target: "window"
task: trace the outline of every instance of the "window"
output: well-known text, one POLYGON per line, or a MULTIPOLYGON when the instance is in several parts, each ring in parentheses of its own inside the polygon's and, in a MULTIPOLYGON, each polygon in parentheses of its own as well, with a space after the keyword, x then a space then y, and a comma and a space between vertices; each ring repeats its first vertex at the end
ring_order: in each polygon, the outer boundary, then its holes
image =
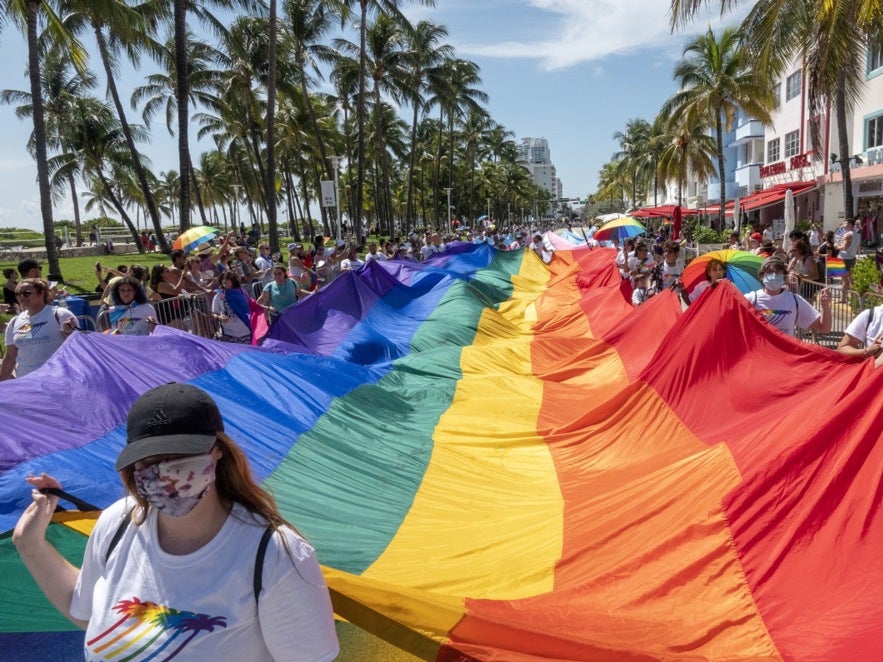
POLYGON ((879 68, 883 67, 883 48, 877 47, 869 47, 868 54, 868 73, 869 73, 879 68))
POLYGON ((799 136, 799 130, 796 130, 785 135, 784 140, 784 154, 785 158, 796 156, 799 152, 800 141, 799 136))
POLYGON ((776 138, 767 142, 767 156, 766 163, 769 164, 776 162, 780 160, 780 139, 776 138))
POLYGON ((786 81, 786 102, 800 95, 801 91, 802 77, 802 71, 798 71, 788 77, 786 81))
POLYGON ((883 146, 883 115, 878 116, 867 120, 866 131, 866 144, 868 148, 883 146))

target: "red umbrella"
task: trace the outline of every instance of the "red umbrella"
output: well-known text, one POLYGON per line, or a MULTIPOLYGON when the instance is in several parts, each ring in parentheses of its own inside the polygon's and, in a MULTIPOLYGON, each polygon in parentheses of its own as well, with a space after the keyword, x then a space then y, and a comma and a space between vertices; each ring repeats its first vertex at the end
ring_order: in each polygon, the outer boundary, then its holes
POLYGON ((682 215, 680 206, 675 206, 673 213, 673 222, 671 238, 673 240, 678 240, 681 230, 682 215))

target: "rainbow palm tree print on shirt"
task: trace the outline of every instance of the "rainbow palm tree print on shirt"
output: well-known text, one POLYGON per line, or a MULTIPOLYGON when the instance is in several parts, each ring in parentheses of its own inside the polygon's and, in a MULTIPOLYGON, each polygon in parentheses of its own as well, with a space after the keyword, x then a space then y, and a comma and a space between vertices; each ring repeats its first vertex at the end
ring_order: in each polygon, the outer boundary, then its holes
POLYGON ((103 659, 124 662, 142 662, 171 660, 184 650, 200 633, 226 627, 226 618, 212 616, 174 609, 151 602, 143 602, 136 597, 119 601, 113 610, 122 616, 106 630, 86 642, 87 651, 103 659), (167 637, 159 647, 151 651, 152 646, 163 636, 167 637))

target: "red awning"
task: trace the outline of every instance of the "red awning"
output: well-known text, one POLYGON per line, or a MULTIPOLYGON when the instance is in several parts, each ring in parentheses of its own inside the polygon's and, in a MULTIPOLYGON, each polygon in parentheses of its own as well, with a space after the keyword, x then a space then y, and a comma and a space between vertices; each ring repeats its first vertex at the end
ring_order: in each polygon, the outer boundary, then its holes
POLYGON ((740 211, 751 211, 774 205, 782 202, 785 198, 787 191, 790 189, 795 196, 809 191, 816 187, 815 182, 797 182, 793 183, 780 184, 745 197, 740 200, 740 211))
MULTIPOLYGON (((816 187, 816 182, 797 182, 781 184, 760 191, 740 199, 740 213, 756 210, 780 203, 784 200, 787 190, 791 189, 794 196, 808 192, 816 187)), ((706 206, 702 211, 711 216, 718 215, 720 204, 706 206)), ((725 216, 733 216, 734 200, 728 200, 725 206, 725 216)))
MULTIPOLYGON (((630 216, 638 218, 659 217, 672 217, 676 206, 674 205, 664 205, 662 206, 648 207, 640 209, 630 214, 630 216)), ((691 209, 681 206, 681 212, 682 216, 696 215, 701 212, 695 209, 691 209)))

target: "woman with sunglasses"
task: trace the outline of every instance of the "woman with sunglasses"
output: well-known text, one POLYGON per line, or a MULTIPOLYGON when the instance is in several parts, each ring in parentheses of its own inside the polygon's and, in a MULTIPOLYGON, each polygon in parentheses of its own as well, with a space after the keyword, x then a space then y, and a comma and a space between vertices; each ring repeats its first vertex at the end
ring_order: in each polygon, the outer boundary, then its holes
POLYGON ((17 284, 15 293, 21 312, 9 322, 5 334, 7 352, 0 364, 0 382, 13 377, 13 370, 16 377, 20 378, 42 366, 45 362, 62 344, 68 335, 78 328, 76 317, 69 309, 51 307, 50 289, 48 282, 41 278, 25 278, 17 284))

